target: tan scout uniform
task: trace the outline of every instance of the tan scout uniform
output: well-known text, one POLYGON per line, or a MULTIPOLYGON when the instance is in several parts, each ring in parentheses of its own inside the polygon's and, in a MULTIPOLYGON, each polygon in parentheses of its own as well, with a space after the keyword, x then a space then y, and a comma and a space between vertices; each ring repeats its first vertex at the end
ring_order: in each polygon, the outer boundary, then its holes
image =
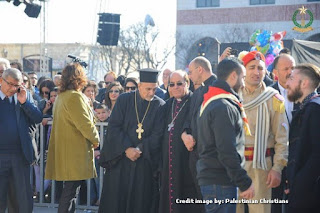
MULTIPOLYGON (((287 145, 288 139, 288 123, 284 109, 284 103, 278 95, 276 95, 266 101, 270 117, 270 121, 269 134, 267 142, 267 148, 274 148, 275 153, 273 157, 273 166, 271 157, 266 157, 267 166, 267 170, 257 169, 253 169, 253 161, 247 160, 246 159, 245 168, 253 182, 255 190, 255 195, 252 200, 258 200, 259 204, 249 204, 249 213, 271 213, 271 204, 264 204, 260 203, 260 199, 271 199, 271 189, 266 187, 267 177, 270 170, 273 169, 281 174, 282 169, 286 166, 288 151, 287 145)), ((254 147, 255 141, 256 123, 257 111, 257 107, 246 111, 247 116, 252 136, 246 136, 245 145, 246 148, 250 147, 254 147)), ((243 103, 245 104, 251 101, 261 94, 267 88, 263 82, 261 86, 251 93, 245 88, 242 89, 243 103)), ((244 212, 244 204, 237 204, 237 212, 242 213, 244 212)))

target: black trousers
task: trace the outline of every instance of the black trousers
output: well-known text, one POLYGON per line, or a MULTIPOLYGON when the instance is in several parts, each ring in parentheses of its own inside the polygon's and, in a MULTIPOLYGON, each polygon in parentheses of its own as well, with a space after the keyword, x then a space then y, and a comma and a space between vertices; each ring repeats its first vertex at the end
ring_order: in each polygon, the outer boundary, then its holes
POLYGON ((79 193, 80 188, 81 180, 79 181, 65 181, 64 184, 64 188, 63 188, 59 203, 58 212, 59 213, 64 213, 75 212, 75 208, 76 200, 77 196, 79 193))
POLYGON ((33 207, 32 191, 30 181, 30 166, 27 162, 22 154, 0 154, 0 213, 4 213, 7 207, 8 196, 9 198, 9 213, 13 212, 14 213, 32 213, 33 207))

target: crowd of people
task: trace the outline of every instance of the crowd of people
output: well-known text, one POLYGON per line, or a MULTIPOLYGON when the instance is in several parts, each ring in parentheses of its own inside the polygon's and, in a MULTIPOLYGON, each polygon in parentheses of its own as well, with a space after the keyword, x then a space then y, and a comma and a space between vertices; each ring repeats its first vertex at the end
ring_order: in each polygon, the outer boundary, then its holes
MULTIPOLYGON (((32 212, 32 187, 25 183, 30 183, 30 164, 34 162, 32 151, 38 151, 35 135, 36 124, 41 122, 45 127, 46 142, 45 191, 50 185, 50 181, 55 180, 60 183, 59 204, 58 212, 75 212, 76 197, 85 180, 90 179, 91 187, 91 204, 99 206, 99 212, 130 213, 205 213, 222 212, 277 213, 320 212, 317 202, 320 198, 320 135, 316 128, 320 118, 320 98, 317 91, 320 84, 320 69, 311 63, 298 64, 285 48, 270 67, 266 67, 264 55, 258 51, 242 52, 238 58, 230 56, 231 49, 227 48, 223 53, 217 68, 213 71, 209 60, 201 56, 194 58, 189 64, 187 71, 165 69, 162 73, 163 84, 159 86, 158 79, 160 71, 149 68, 138 70, 141 78, 126 78, 111 71, 104 76, 104 81, 98 83, 87 79, 84 68, 78 63, 70 63, 52 79, 41 77, 38 81, 36 73, 24 73, 18 63, 10 64, 6 59, 0 59, 0 103, 1 123, 0 134, 3 139, 0 144, 0 213, 6 209, 19 211, 32 212), (107 122, 108 126, 103 130, 104 138, 102 149, 96 122, 107 122), (103 167, 103 187, 99 184, 99 166, 103 167), (47 125, 49 120, 53 120, 52 125, 47 125), (98 190, 102 187, 101 198, 98 190)), ((34 163, 35 195, 40 189, 40 165, 34 163)))

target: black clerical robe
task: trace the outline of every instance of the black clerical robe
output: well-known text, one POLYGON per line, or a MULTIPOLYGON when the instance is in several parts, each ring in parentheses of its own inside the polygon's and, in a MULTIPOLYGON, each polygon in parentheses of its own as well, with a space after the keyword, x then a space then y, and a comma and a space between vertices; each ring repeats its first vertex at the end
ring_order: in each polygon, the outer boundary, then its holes
POLYGON ((138 140, 137 127, 137 121, 135 105, 135 95, 137 100, 137 107, 140 123, 148 107, 148 101, 141 99, 138 90, 137 92, 125 93, 119 96, 111 115, 107 131, 107 136, 101 152, 100 165, 107 167, 104 177, 103 188, 99 208, 99 212, 117 213, 151 213, 156 212, 158 201, 157 196, 158 190, 155 177, 155 172, 158 166, 161 150, 161 143, 163 124, 162 114, 160 108, 165 102, 156 96, 152 100, 143 123, 143 128, 142 139, 138 140), (141 158, 133 162, 125 156, 125 150, 130 147, 138 147, 142 152, 141 158))
POLYGON ((160 205, 159 212, 164 213, 188 213, 201 212, 201 206, 198 204, 180 204, 175 201, 179 200, 186 200, 190 197, 190 203, 195 202, 196 199, 201 199, 197 195, 196 184, 192 178, 189 166, 189 157, 190 153, 185 146, 181 138, 181 135, 183 131, 183 125, 190 109, 190 100, 191 94, 187 95, 179 101, 173 98, 169 99, 164 106, 165 120, 166 123, 164 131, 164 137, 162 141, 162 165, 160 197, 160 205), (168 125, 172 122, 175 125, 168 131, 168 125), (175 116, 174 123, 172 121, 175 116))

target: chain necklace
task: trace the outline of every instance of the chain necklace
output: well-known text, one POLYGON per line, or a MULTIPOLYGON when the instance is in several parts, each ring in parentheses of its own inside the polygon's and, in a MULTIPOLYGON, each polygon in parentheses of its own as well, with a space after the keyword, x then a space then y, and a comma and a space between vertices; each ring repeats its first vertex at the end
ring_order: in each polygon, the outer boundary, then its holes
POLYGON ((175 99, 174 98, 172 105, 172 120, 170 124, 168 124, 168 131, 171 131, 171 128, 174 127, 174 122, 181 111, 185 105, 188 101, 187 99, 180 109, 176 115, 174 117, 174 103, 175 99))
POLYGON ((144 131, 143 127, 142 129, 143 125, 143 122, 149 109, 149 108, 151 101, 149 101, 147 108, 143 117, 140 123, 139 118, 137 107, 137 93, 135 90, 135 108, 137 120, 138 124, 137 123, 138 129, 137 127, 136 131, 138 135, 138 139, 141 140, 142 136, 141 135, 144 131))

